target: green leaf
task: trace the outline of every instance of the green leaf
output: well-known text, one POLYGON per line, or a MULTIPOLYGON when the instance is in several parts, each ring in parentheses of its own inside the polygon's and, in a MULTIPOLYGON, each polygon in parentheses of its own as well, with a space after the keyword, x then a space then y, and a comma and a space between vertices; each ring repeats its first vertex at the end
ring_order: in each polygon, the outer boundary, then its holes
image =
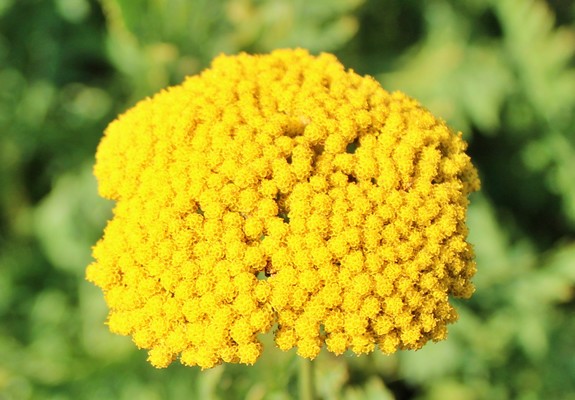
POLYGON ((437 115, 451 123, 458 130, 470 131, 470 125, 474 124, 488 134, 496 129, 500 124, 499 115, 503 102, 510 93, 513 86, 513 79, 504 62, 503 51, 495 42, 475 41, 471 39, 469 21, 459 15, 445 2, 432 2, 426 5, 428 34, 424 41, 411 49, 395 66, 393 72, 383 73, 377 76, 388 90, 400 90, 416 98, 437 115))
POLYGON ((101 199, 97 194, 96 181, 91 172, 91 166, 86 166, 80 171, 62 175, 56 182, 51 192, 35 210, 35 231, 48 258, 55 266, 76 275, 83 275, 85 267, 91 262, 91 248, 101 234, 105 222, 111 215, 111 202, 101 199))
POLYGON ((381 379, 375 377, 371 377, 364 386, 360 387, 349 387, 344 391, 343 398, 345 400, 394 400, 395 398, 391 392, 386 388, 381 379))

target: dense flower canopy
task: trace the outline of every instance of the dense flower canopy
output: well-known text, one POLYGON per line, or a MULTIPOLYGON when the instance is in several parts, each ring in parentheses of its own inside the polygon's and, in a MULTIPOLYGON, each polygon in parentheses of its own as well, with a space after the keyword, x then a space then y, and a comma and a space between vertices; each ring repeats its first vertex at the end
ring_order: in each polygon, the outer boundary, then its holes
POLYGON ((283 351, 296 347, 300 356, 314 358, 323 346, 337 355, 349 350, 357 354, 372 352, 376 346, 386 354, 401 349, 418 349, 428 341, 446 338, 446 326, 458 317, 447 296, 469 297, 474 289, 470 279, 475 272, 472 249, 466 241, 465 217, 469 193, 480 188, 477 174, 465 152, 466 142, 419 104, 402 93, 388 93, 374 80, 345 69, 332 54, 313 56, 304 50, 279 50, 267 55, 218 56, 208 70, 137 104, 109 125, 98 149, 95 170, 101 195, 116 201, 114 216, 93 251, 95 261, 87 269, 87 278, 103 289, 110 310, 108 324, 112 332, 131 336, 138 347, 148 349, 151 364, 163 368, 178 358, 183 364, 208 368, 223 362, 254 364, 263 349, 257 335, 274 329, 276 343, 283 351))

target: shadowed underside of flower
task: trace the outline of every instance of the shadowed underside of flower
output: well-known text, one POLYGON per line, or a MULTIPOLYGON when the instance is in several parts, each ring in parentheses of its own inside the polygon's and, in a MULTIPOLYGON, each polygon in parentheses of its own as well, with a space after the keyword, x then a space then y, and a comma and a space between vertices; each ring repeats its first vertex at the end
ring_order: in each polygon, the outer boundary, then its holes
POLYGON ((208 368, 223 362, 253 364, 263 350, 257 335, 276 327, 275 341, 283 351, 296 347, 300 356, 314 358, 323 346, 337 355, 349 349, 358 355, 378 348, 386 354, 401 349, 419 349, 429 340, 444 340, 447 325, 458 318, 447 296, 469 297, 474 289, 470 280, 475 272, 472 249, 466 241, 465 217, 469 193, 480 188, 477 174, 465 152, 466 142, 404 93, 387 93, 374 79, 346 71, 332 54, 313 56, 301 49, 275 51, 268 55, 219 56, 203 73, 140 102, 109 125, 97 151, 95 170, 101 195, 116 201, 114 216, 93 251, 95 262, 87 268, 87 279, 101 287, 110 310, 108 323, 112 332, 131 336, 138 347, 149 350, 149 360, 155 367, 165 367, 178 358, 183 364, 208 368))

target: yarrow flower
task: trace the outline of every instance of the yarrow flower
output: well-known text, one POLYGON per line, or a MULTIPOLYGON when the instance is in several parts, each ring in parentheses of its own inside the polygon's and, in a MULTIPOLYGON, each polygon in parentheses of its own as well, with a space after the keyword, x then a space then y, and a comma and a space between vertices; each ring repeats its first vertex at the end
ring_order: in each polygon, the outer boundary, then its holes
POLYGON ((378 348, 386 355, 400 349, 419 349, 428 341, 446 338, 446 326, 458 318, 448 296, 469 297, 475 289, 470 281, 476 269, 465 223, 468 195, 479 188, 477 173, 465 152, 466 142, 414 100, 401 93, 388 93, 373 79, 345 69, 332 54, 311 55, 303 49, 275 51, 267 55, 218 56, 206 71, 137 104, 109 125, 97 150, 95 172, 102 196, 116 201, 113 218, 93 250, 94 262, 87 268, 87 279, 102 288, 109 310, 108 326, 112 332, 131 336, 138 347, 149 350, 149 363, 164 368, 177 358, 185 365, 209 368, 223 362, 253 364, 263 351, 258 335, 274 329, 276 345, 284 351, 296 347, 299 356, 314 359, 323 347, 337 355, 349 350, 359 355, 378 348))

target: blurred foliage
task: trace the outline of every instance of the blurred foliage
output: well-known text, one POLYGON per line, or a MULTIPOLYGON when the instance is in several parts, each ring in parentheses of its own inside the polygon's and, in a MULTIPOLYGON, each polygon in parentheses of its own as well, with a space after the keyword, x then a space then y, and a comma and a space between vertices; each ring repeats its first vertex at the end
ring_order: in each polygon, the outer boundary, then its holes
POLYGON ((381 0, 188 0, 0 0, 0 363, 0 399, 292 399, 297 397, 297 361, 292 352, 281 353, 266 336, 264 357, 253 367, 226 365, 204 372, 175 365, 165 370, 154 370, 128 339, 110 334, 104 324, 106 312, 100 290, 83 281, 84 269, 90 259, 90 246, 99 238, 112 206, 98 197, 91 171, 95 149, 107 122, 135 101, 206 67, 217 53, 261 52, 280 47, 303 46, 315 52, 331 51, 360 73, 371 73, 387 88, 412 94, 470 140, 469 150, 482 175, 483 191, 473 197, 469 212, 470 238, 476 249, 478 265, 477 292, 470 301, 456 302, 461 321, 450 327, 450 339, 415 352, 404 352, 388 358, 377 353, 362 357, 320 355, 316 363, 316 388, 322 399, 417 399, 434 400, 525 399, 575 400, 575 4, 568 0, 381 0))

